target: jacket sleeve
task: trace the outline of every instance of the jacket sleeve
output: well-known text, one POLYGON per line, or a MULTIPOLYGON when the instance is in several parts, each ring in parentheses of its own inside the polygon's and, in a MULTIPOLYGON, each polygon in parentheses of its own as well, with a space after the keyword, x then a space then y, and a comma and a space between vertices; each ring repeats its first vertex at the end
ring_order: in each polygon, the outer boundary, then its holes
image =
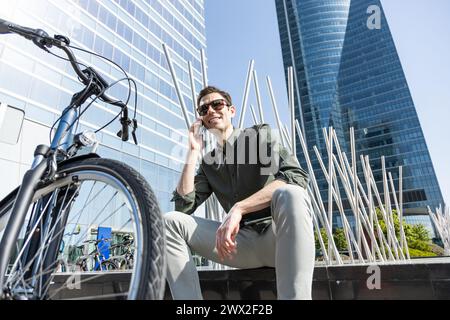
POLYGON ((207 178, 203 171, 202 166, 200 166, 194 179, 194 190, 190 193, 183 196, 178 193, 176 189, 173 193, 172 202, 175 202, 175 210, 188 214, 192 214, 211 194, 212 190, 209 183, 207 178))
POLYGON ((306 188, 308 184, 308 175, 300 166, 296 158, 284 147, 280 146, 279 151, 279 170, 274 176, 276 180, 282 180, 289 184, 299 185, 300 186, 306 188))
POLYGON ((268 124, 258 125, 260 141, 264 142, 268 149, 268 154, 271 154, 271 159, 277 164, 273 173, 276 180, 280 180, 284 181, 288 184, 298 185, 306 188, 308 184, 308 173, 300 167, 297 157, 293 156, 285 147, 283 147, 280 141, 280 136, 275 134, 268 124))

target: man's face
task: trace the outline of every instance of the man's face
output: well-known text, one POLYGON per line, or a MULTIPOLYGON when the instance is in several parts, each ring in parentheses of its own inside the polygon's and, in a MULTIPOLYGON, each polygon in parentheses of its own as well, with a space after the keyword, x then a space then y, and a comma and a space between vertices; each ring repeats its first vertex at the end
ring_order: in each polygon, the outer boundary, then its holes
MULTIPOLYGON (((203 97, 200 101, 200 106, 214 102, 214 101, 223 100, 223 104, 215 110, 212 106, 209 106, 206 114, 201 117, 206 128, 209 129, 214 129, 222 131, 232 126, 231 121, 234 117, 236 113, 235 107, 233 106, 228 107, 226 100, 221 94, 217 93, 212 93, 203 97)), ((216 104, 219 105, 219 103, 216 104)))

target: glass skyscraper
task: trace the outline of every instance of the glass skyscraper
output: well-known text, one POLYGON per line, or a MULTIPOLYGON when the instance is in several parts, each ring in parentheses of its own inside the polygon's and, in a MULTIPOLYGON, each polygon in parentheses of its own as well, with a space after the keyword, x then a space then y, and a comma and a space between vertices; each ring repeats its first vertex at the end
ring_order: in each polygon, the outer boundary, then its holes
MULTIPOLYGON (((16 1, 0 0, 0 18, 25 26, 44 29, 51 34, 60 34, 68 36, 73 44, 109 58, 121 65, 137 83, 138 99, 137 119, 139 124, 138 135, 139 147, 130 142, 123 142, 116 136, 121 124, 117 121, 97 135, 100 145, 98 152, 101 156, 117 159, 125 162, 142 173, 154 190, 163 211, 173 210, 173 204, 169 200, 178 180, 184 161, 178 154, 187 144, 185 136, 185 124, 162 48, 162 42, 169 47, 184 98, 192 118, 193 104, 188 73, 188 60, 193 64, 196 91, 201 90, 201 73, 200 50, 206 48, 204 10, 203 0, 64 0, 16 1)), ((70 101, 72 94, 82 88, 68 63, 46 53, 21 37, 13 35, 2 35, 0 39, 0 102, 25 110, 25 121, 21 139, 17 145, 0 144, 0 165, 1 175, 5 182, 0 191, 1 198, 20 183, 20 178, 30 166, 35 145, 42 143, 48 144, 49 129, 70 101)), ((81 129, 96 130, 117 115, 118 109, 101 103, 95 103, 82 118, 81 129)), ((111 83, 124 77, 118 69, 105 61, 88 54, 76 52, 81 63, 94 66, 111 83)), ((109 94, 124 101, 128 94, 126 82, 122 82, 110 89, 109 94)), ((130 105, 130 114, 134 107, 132 98, 130 105)))
MULTIPOLYGON (((298 89, 296 93, 296 117, 301 121, 311 155, 314 145, 326 155, 326 149, 322 133, 322 129, 333 125, 344 149, 348 152, 350 127, 355 127, 356 147, 357 154, 368 155, 379 190, 383 190, 381 183, 381 155, 385 156, 387 170, 392 173, 396 188, 398 187, 398 167, 403 165, 403 196, 405 208, 422 208, 429 205, 433 208, 444 202, 415 108, 387 21, 380 0, 275 0, 276 4, 282 50, 285 68, 294 66, 298 89)), ((326 196, 328 186, 321 172, 320 167, 314 155, 312 159, 321 192, 326 196)), ((298 142, 299 159, 303 159, 301 148, 298 142)))

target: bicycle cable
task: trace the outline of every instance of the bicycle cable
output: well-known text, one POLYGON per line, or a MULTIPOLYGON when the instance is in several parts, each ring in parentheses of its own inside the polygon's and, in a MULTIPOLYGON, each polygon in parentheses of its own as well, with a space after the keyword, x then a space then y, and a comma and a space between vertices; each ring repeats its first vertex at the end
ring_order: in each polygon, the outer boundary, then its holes
MULTIPOLYGON (((104 92, 120 82, 127 80, 129 80, 126 78, 122 78, 112 83, 106 87, 97 95, 89 103, 80 113, 71 125, 70 125, 61 139, 65 137, 73 126, 79 121, 81 117, 100 97, 104 92)), ((120 115, 125 107, 122 107, 121 110, 118 115, 115 116, 112 120, 102 127, 93 132, 97 133, 105 128, 115 121, 120 115)), ((62 144, 58 146, 59 148, 62 144)))
MULTIPOLYGON (((97 57, 102 59, 114 65, 123 72, 126 78, 119 80, 119 82, 125 79, 128 81, 128 95, 126 100, 125 105, 127 105, 131 97, 131 82, 134 87, 134 103, 133 126, 133 136, 137 126, 137 119, 136 121, 137 111, 138 97, 137 88, 137 84, 135 80, 129 77, 127 73, 119 64, 108 58, 91 51, 78 47, 72 45, 68 45, 69 48, 90 54, 97 57)), ((120 116, 120 112, 119 115, 106 125, 100 128, 99 130, 95 131, 96 133, 101 130, 108 126, 120 116)), ((122 113, 124 108, 122 108, 121 111, 122 113)), ((137 144, 137 139, 135 140, 136 144, 137 144)))
MULTIPOLYGON (((76 122, 78 127, 81 116, 91 107, 93 103, 99 99, 102 94, 120 82, 127 80, 128 84, 128 95, 126 101, 120 111, 118 115, 116 116, 110 121, 99 129, 94 132, 97 133, 105 128, 115 121, 121 114, 125 108, 128 104, 131 97, 131 82, 134 87, 134 113, 133 117, 134 125, 136 125, 137 107, 137 102, 138 98, 137 91, 137 85, 135 80, 129 77, 127 73, 120 65, 108 58, 95 53, 85 49, 74 46, 68 45, 69 48, 84 52, 98 57, 105 60, 114 65, 118 68, 124 73, 125 77, 114 82, 106 87, 100 92, 96 96, 85 108, 83 111, 78 114, 76 119, 68 129, 69 131, 76 122)), ((56 125, 66 113, 70 109, 67 109, 55 122, 52 127, 50 133, 50 141, 51 139, 51 134, 54 129, 56 125)), ((58 55, 47 49, 45 51, 52 55, 65 61, 71 62, 71 60, 58 55)), ((83 94, 85 94, 90 87, 93 81, 93 76, 91 75, 90 81, 83 94)), ((77 62, 78 65, 88 68, 84 63, 77 62)), ((114 102, 117 103, 123 103, 120 99, 114 102)), ((72 103, 69 107, 73 106, 76 103, 72 103)))
POLYGON ((133 84, 135 88, 135 109, 134 118, 136 117, 137 99, 137 85, 134 79, 130 78, 125 70, 119 64, 108 58, 91 51, 78 47, 72 45, 68 45, 69 48, 87 53, 95 56, 105 60, 114 65, 122 71, 127 79, 128 79, 129 87, 127 100, 125 104, 128 104, 129 100, 131 96, 131 87, 130 83, 134 83, 133 84))

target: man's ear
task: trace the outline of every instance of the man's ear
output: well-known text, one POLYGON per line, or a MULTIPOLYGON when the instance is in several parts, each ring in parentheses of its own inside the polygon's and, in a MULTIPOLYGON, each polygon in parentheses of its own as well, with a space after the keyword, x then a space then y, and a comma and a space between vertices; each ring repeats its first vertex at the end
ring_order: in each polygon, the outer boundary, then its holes
POLYGON ((232 111, 231 118, 234 118, 236 115, 236 109, 234 105, 231 105, 230 108, 231 113, 232 111))

